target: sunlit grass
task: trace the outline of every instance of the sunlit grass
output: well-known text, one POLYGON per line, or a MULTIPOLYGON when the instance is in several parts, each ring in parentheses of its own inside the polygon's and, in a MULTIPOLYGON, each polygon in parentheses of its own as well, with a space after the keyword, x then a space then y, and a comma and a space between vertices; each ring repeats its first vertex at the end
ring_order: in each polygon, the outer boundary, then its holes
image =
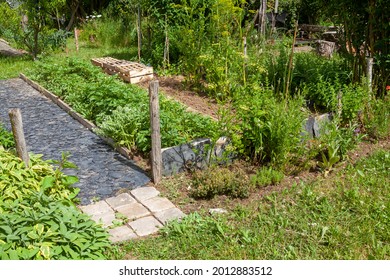
POLYGON ((113 257, 119 258, 154 259, 390 259, 390 180, 388 176, 390 165, 390 151, 378 151, 373 155, 341 171, 332 178, 321 178, 310 184, 298 184, 287 190, 274 193, 249 205, 239 206, 228 215, 211 216, 207 213, 192 213, 180 223, 174 222, 164 228, 158 237, 141 240, 130 241, 113 248, 113 257))

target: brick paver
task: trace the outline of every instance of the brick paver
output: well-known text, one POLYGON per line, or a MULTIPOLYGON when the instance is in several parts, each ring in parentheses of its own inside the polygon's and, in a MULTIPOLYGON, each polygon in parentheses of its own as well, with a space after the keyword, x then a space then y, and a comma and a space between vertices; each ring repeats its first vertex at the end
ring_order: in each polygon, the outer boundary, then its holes
POLYGON ((162 225, 155 217, 151 216, 146 216, 148 217, 141 218, 132 222, 128 223, 138 236, 144 236, 152 234, 157 232, 162 225))
POLYGON ((93 220, 100 223, 109 230, 112 242, 119 242, 156 233, 160 227, 172 220, 184 218, 185 214, 166 198, 158 196, 160 192, 153 187, 147 186, 134 190, 129 193, 123 193, 89 205, 79 207, 83 212, 89 214, 93 220), (115 219, 115 213, 121 213, 127 220, 127 224, 119 227, 115 227, 113 222, 115 219))

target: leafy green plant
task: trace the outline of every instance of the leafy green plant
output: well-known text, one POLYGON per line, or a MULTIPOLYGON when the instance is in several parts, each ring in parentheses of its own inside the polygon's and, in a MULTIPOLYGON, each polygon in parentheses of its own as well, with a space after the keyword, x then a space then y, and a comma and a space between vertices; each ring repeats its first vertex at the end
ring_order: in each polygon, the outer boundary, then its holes
POLYGON ((2 123, 0 123, 0 146, 1 146, 6 149, 13 147, 15 146, 13 135, 3 127, 2 123))
POLYGON ((235 198, 244 198, 249 196, 250 192, 253 187, 249 179, 249 177, 242 169, 236 168, 230 169, 227 167, 210 166, 207 170, 195 171, 192 175, 192 180, 191 195, 195 198, 203 198, 210 199, 217 195, 226 195, 235 198))
POLYGON ((273 167, 263 167, 258 170, 257 170, 256 174, 251 177, 251 183, 259 187, 264 187, 277 184, 284 178, 284 174, 281 172, 272 168, 273 167))
POLYGON ((338 162, 340 161, 339 151, 339 147, 337 142, 334 142, 327 146, 326 152, 322 151, 321 152, 321 156, 322 160, 318 164, 321 169, 326 172, 329 172, 332 167, 338 162))
POLYGON ((300 135, 305 114, 301 109, 302 99, 298 98, 281 101, 273 95, 272 91, 256 88, 252 88, 249 94, 245 95, 235 103, 236 111, 236 116, 229 122, 233 124, 226 128, 228 135, 232 135, 233 144, 241 155, 245 156, 255 163, 270 162, 274 165, 282 165, 289 161, 289 157, 300 145, 300 135))
POLYGON ((67 162, 65 154, 58 167, 55 171, 48 161, 44 161, 38 156, 30 154, 30 165, 27 169, 21 160, 9 152, 0 149, 0 255, 0 259, 26 259, 104 259, 103 253, 109 244, 107 232, 79 210, 73 203, 79 190, 71 186, 77 181, 77 177, 64 175, 60 170, 75 166, 67 162))
MULTIPOLYGON (((118 144, 147 153, 150 149, 150 135, 149 104, 147 92, 136 86, 125 84, 114 76, 106 76, 99 68, 79 60, 71 59, 62 63, 39 63, 40 67, 29 74, 45 87, 55 93, 88 119, 96 123, 100 128, 97 132, 114 139, 118 144)), ((160 112, 162 143, 163 147, 169 147, 202 137, 213 137, 218 131, 216 122, 207 117, 186 111, 185 107, 177 102, 160 95, 160 112)))
POLYGON ((390 131, 390 102, 388 96, 383 99, 373 99, 369 101, 366 105, 361 118, 362 125, 362 129, 371 137, 375 139, 384 139, 389 137, 390 131))

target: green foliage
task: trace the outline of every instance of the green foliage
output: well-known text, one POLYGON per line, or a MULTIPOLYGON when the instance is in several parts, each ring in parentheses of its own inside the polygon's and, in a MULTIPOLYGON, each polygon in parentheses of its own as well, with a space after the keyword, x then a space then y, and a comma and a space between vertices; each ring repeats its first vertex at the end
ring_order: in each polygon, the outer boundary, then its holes
POLYGON ((20 24, 20 17, 17 10, 10 8, 10 6, 6 3, 0 3, 0 37, 7 40, 11 42, 15 42, 15 38, 18 34, 20 32, 18 28, 20 24))
POLYGON ((2 147, 6 149, 8 149, 12 147, 14 147, 15 143, 14 144, 14 139, 12 133, 11 133, 3 127, 2 123, 0 123, 0 147, 2 147))
POLYGON ((210 199, 217 195, 226 195, 233 198, 244 198, 248 197, 253 186, 250 181, 248 176, 245 172, 238 168, 220 167, 216 166, 212 166, 207 169, 202 171, 196 171, 192 174, 193 176, 191 191, 191 195, 195 198, 203 198, 210 199))
POLYGON ((368 102, 365 108, 362 120, 365 131, 369 136, 375 139, 385 139, 389 137, 390 131, 390 102, 388 96, 383 99, 373 99, 368 102))
POLYGON ((342 127, 338 125, 339 120, 335 119, 323 126, 320 137, 318 147, 321 158, 318 164, 322 171, 328 172, 338 162, 346 157, 347 153, 355 147, 357 143, 361 140, 364 135, 359 134, 357 130, 358 129, 357 125, 350 123, 346 126, 342 126, 342 127))
POLYGON ((54 170, 48 162, 43 161, 36 155, 30 155, 30 168, 25 168, 23 162, 12 154, 0 149, 0 256, 1 260, 14 259, 103 259, 104 250, 109 246, 108 235, 103 228, 97 225, 86 215, 81 213, 72 202, 79 191, 71 186, 77 181, 77 177, 64 175, 60 170, 75 166, 67 162, 65 154, 59 164, 58 169, 54 170))
POLYGON ((212 216, 200 213, 192 213, 180 222, 172 222, 162 229, 162 234, 156 238, 130 241, 116 248, 117 252, 116 257, 121 259, 129 253, 136 259, 202 259, 206 260, 231 259, 239 260, 246 259, 298 259, 323 260, 390 259, 390 234, 388 230, 390 223, 390 179, 388 175, 388 169, 390 165, 390 151, 379 151, 367 158, 363 158, 354 166, 350 165, 325 182, 321 179, 308 183, 295 184, 282 192, 278 191, 265 196, 251 203, 238 206, 224 215, 212 216))
MULTIPOLYGON (((36 80, 46 88, 52 91, 88 119, 95 122, 100 128, 98 132, 115 140, 121 145, 147 153, 150 149, 150 124, 149 101, 147 92, 134 85, 126 85, 114 76, 109 76, 101 72, 99 68, 78 60, 71 59, 63 63, 39 63, 37 68, 31 74, 32 78, 36 80)), ((163 147, 167 147, 190 141, 196 138, 207 137, 215 137, 218 131, 217 125, 212 119, 193 113, 187 112, 184 106, 160 95, 160 112, 162 143, 163 147)))
POLYGON ((256 174, 251 177, 251 183, 259 187, 264 187, 277 184, 284 178, 284 174, 281 172, 272 168, 273 167, 262 167, 258 170, 257 170, 256 174))
POLYGON ((233 140, 233 144, 238 150, 238 152, 247 157, 255 163, 266 162, 270 162, 274 165, 282 165, 288 161, 291 154, 300 146, 302 127, 305 116, 301 109, 302 102, 301 98, 279 101, 270 90, 262 90, 258 88, 252 88, 250 91, 253 95, 248 95, 237 101, 236 108, 236 118, 229 122, 226 129, 233 140))

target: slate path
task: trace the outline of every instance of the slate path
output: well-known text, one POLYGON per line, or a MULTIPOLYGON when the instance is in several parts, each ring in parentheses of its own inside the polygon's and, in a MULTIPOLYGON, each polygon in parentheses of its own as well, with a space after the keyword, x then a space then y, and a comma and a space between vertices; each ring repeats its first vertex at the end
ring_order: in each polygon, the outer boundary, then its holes
POLYGON ((62 152, 70 152, 69 160, 77 165, 79 169, 75 170, 69 169, 64 172, 70 175, 75 175, 79 177, 79 182, 74 185, 80 189, 79 197, 83 206, 94 201, 109 198, 124 190, 131 190, 146 185, 151 179, 135 163, 125 158, 116 152, 95 134, 87 129, 52 102, 20 79, 13 79, 9 80, 0 80, 0 120, 10 130, 10 124, 8 114, 10 108, 21 108, 24 130, 28 151, 43 155, 43 159, 60 159, 62 152))

